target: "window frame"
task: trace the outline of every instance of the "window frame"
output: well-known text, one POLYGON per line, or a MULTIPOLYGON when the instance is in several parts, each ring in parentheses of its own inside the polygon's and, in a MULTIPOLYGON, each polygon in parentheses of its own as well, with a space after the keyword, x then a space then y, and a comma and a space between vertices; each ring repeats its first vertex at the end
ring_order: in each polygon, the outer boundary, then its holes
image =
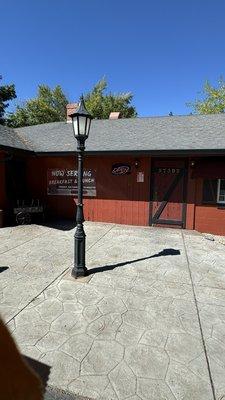
POLYGON ((219 199, 220 195, 221 181, 221 180, 225 180, 225 179, 218 179, 217 188, 217 203, 220 204, 224 204, 225 206, 225 200, 221 200, 219 199))

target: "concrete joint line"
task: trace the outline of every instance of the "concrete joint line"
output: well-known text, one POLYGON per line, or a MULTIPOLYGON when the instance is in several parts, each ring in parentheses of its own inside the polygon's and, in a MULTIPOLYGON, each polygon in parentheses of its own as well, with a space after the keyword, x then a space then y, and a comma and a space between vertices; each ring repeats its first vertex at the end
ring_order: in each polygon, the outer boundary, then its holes
POLYGON ((63 271, 51 282, 39 293, 33 298, 20 310, 10 319, 6 322, 6 325, 10 323, 13 320, 25 309, 37 298, 50 286, 61 276, 69 269, 68 267, 63 271))
POLYGON ((0 253, 0 255, 4 254, 21 246, 22 246, 27 243, 32 241, 33 240, 34 240, 39 237, 42 236, 46 235, 48 232, 43 233, 43 232, 39 234, 32 238, 27 240, 22 243, 19 244, 15 246, 0 253))
POLYGON ((89 247, 88 246, 87 252, 93 247, 100 241, 102 240, 102 238, 106 236, 115 226, 115 223, 113 226, 108 229, 110 230, 108 230, 94 243, 89 247))
MULTIPOLYGON (((33 298, 20 310, 10 319, 6 322, 6 325, 10 323, 16 317, 28 306, 37 298, 47 289, 61 276, 65 275, 70 268, 74 265, 70 265, 72 266, 68 267, 64 270, 56 277, 40 292, 33 298)), ((94 243, 87 249, 87 252, 94 246, 115 227, 115 224, 106 232, 94 243)), ((12 249, 6 251, 0 254, 3 254, 9 251, 21 246, 26 243, 31 241, 40 236, 46 235, 49 232, 46 232, 46 233, 38 235, 33 238, 28 240, 17 246, 16 246, 12 249)))
POLYGON ((191 271, 186 244, 184 239, 184 235, 182 231, 181 232, 182 239, 183 241, 184 251, 188 268, 193 294, 195 304, 197 315, 200 331, 202 342, 206 360, 207 366, 210 382, 211 388, 212 390, 213 400, 216 400, 216 396, 215 391, 210 365, 208 356, 205 342, 204 335, 201 323, 201 319, 200 314, 198 307, 197 299, 195 291, 194 284, 191 271))

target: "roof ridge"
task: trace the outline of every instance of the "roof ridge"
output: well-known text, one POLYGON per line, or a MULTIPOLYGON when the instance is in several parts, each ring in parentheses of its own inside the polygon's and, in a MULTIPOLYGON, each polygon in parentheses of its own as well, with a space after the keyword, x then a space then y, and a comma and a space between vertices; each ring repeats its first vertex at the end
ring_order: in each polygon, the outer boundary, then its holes
MULTIPOLYGON (((145 120, 158 119, 168 119, 172 121, 174 119, 179 118, 204 118, 204 117, 208 118, 218 116, 224 117, 225 119, 225 113, 215 113, 213 114, 193 114, 175 115, 171 116, 167 115, 160 115, 144 116, 140 116, 127 118, 111 119, 107 118, 103 119, 93 119, 93 122, 97 122, 108 121, 111 123, 120 123, 123 121, 129 121, 142 120, 147 119, 145 120)), ((59 124, 63 124, 68 125, 68 124, 65 119, 65 121, 57 121, 40 124, 23 126, 24 127, 14 128, 16 132, 20 131, 24 129, 35 127, 55 125, 59 124)))
POLYGON ((30 141, 26 139, 22 136, 17 131, 13 129, 13 130, 18 138, 20 142, 21 141, 24 144, 27 149, 27 150, 31 150, 35 151, 34 150, 33 146, 30 141), (28 146, 29 144, 29 148, 28 146))
POLYGON ((57 121, 44 123, 42 124, 28 125, 20 127, 14 128, 15 131, 18 132, 16 131, 21 131, 21 130, 29 128, 42 126, 47 125, 59 124, 63 124, 67 125, 69 124, 65 121, 67 120, 63 121, 57 121))

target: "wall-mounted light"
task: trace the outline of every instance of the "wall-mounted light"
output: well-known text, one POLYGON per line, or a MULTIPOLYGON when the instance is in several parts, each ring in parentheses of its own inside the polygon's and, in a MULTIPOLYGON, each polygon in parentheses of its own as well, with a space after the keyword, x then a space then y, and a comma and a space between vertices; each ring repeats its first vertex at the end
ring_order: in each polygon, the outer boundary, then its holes
POLYGON ((139 168, 140 166, 140 160, 135 160, 135 168, 139 168))

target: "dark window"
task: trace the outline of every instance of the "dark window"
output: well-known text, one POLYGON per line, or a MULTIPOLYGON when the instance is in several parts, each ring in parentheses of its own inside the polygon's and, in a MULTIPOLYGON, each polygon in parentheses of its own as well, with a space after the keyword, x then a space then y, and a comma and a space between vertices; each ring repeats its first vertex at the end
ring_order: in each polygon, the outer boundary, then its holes
POLYGON ((217 188, 218 180, 216 179, 208 179, 203 181, 203 203, 217 203, 217 188))

